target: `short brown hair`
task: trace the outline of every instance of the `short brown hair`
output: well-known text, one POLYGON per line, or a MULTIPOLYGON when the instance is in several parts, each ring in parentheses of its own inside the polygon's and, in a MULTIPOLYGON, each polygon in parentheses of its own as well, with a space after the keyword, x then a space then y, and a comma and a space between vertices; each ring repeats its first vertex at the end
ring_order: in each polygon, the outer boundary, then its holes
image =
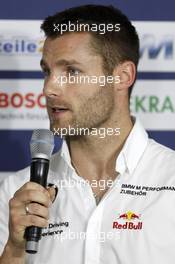
MULTIPOLYGON (((116 32, 117 31, 108 31, 104 34, 99 34, 99 32, 88 32, 93 36, 92 46, 96 53, 100 55, 103 59, 103 67, 106 72, 111 73, 116 65, 127 60, 133 61, 137 69, 139 58, 139 40, 138 35, 135 28, 131 23, 127 17, 118 9, 112 6, 94 5, 85 5, 71 8, 61 12, 59 12, 52 16, 47 17, 42 24, 41 27, 47 37, 54 38, 60 36, 60 31, 53 31, 53 24, 59 24, 77 23, 77 21, 81 24, 87 24, 91 26, 93 24, 99 25, 100 24, 120 24, 120 30, 116 32)), ((129 90, 129 98, 132 90, 133 84, 129 90)))

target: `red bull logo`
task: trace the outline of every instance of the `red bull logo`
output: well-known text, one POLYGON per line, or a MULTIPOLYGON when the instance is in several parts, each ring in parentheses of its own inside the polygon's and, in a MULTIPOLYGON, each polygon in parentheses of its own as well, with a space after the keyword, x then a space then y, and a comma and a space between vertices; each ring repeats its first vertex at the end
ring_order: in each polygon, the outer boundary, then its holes
POLYGON ((124 219, 130 221, 130 220, 139 219, 140 217, 140 216, 131 211, 127 211, 129 212, 119 215, 119 219, 124 219))
POLYGON ((143 223, 141 221, 137 221, 140 219, 140 215, 133 213, 135 212, 129 211, 125 213, 119 215, 118 219, 120 219, 117 221, 113 222, 113 230, 114 228, 117 229, 127 229, 132 230, 130 229, 137 230, 141 230, 142 228, 143 223), (124 222, 120 220, 122 220, 125 220, 125 223, 122 223, 124 222), (132 222, 133 221, 135 222, 132 222))

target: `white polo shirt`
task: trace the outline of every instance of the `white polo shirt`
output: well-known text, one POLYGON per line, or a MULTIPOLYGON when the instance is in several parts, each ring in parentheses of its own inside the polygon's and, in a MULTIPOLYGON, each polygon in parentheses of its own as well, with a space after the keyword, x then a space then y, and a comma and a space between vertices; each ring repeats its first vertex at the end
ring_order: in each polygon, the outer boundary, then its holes
MULTIPOLYGON (((90 186, 79 176, 71 165, 69 152, 65 140, 60 151, 52 156, 48 181, 59 186, 58 194, 50 210, 50 219, 48 228, 43 229, 43 236, 39 243, 39 252, 35 255, 26 255, 26 263, 37 264, 116 264, 175 264, 175 152, 157 143, 153 140, 148 138, 147 134, 141 125, 137 120, 125 144, 116 161, 116 170, 120 173, 113 185, 107 192, 97 206, 90 186)), ((3 182, 0 191, 0 254, 2 251, 8 236, 8 201, 17 189, 29 180, 29 167, 9 177, 3 182)))

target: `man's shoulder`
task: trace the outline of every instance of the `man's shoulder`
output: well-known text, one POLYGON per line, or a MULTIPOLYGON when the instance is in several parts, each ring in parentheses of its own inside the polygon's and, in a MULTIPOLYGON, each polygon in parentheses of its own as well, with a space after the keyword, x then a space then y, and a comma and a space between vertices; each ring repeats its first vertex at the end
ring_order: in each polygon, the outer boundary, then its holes
POLYGON ((144 159, 146 163, 146 166, 150 168, 149 169, 153 171, 153 170, 158 171, 159 174, 163 173, 164 175, 166 172, 166 175, 173 175, 174 178, 175 172, 175 151, 159 143, 152 139, 149 139, 149 143, 147 149, 146 147, 145 156, 146 158, 144 159))
POLYGON ((149 148, 148 148, 150 152, 151 152, 153 156, 156 156, 168 159, 175 159, 175 151, 172 149, 166 146, 159 143, 153 139, 149 138, 149 148))
POLYGON ((10 196, 14 196, 13 195, 25 182, 29 181, 30 177, 30 167, 27 167, 23 169, 16 172, 14 172, 10 173, 7 177, 6 175, 2 181, 1 181, 0 185, 1 195, 3 192, 4 196, 6 194, 10 196))
MULTIPOLYGON (((27 182, 30 181, 30 166, 28 166, 23 169, 16 171, 18 172, 13 172, 8 175, 9 176, 5 175, 0 183, 0 189, 12 195, 13 194, 14 194, 16 190, 17 190, 23 185, 27 182)), ((60 151, 59 151, 53 155, 52 156, 50 160, 50 170, 49 174, 53 173, 52 172, 52 171, 56 171, 57 167, 61 166, 60 161, 61 161, 60 156, 60 151)))

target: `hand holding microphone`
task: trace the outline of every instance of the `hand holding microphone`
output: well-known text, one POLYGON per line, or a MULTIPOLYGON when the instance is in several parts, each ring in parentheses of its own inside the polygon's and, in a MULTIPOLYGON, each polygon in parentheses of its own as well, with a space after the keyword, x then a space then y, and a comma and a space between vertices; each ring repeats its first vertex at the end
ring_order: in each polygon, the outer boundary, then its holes
POLYGON ((55 198, 56 190, 52 187, 46 189, 47 183, 47 178, 49 167, 49 160, 51 156, 53 149, 53 134, 48 130, 38 130, 33 132, 31 143, 31 150, 32 158, 31 169, 30 182, 26 183, 18 190, 16 192, 13 197, 9 202, 9 237, 4 252, 2 256, 2 260, 8 258, 5 256, 9 256, 9 262, 10 260, 10 256, 14 254, 18 254, 23 259, 25 250, 29 253, 36 253, 38 246, 38 242, 41 237, 41 228, 48 226, 48 217, 49 207, 52 203, 55 198))

